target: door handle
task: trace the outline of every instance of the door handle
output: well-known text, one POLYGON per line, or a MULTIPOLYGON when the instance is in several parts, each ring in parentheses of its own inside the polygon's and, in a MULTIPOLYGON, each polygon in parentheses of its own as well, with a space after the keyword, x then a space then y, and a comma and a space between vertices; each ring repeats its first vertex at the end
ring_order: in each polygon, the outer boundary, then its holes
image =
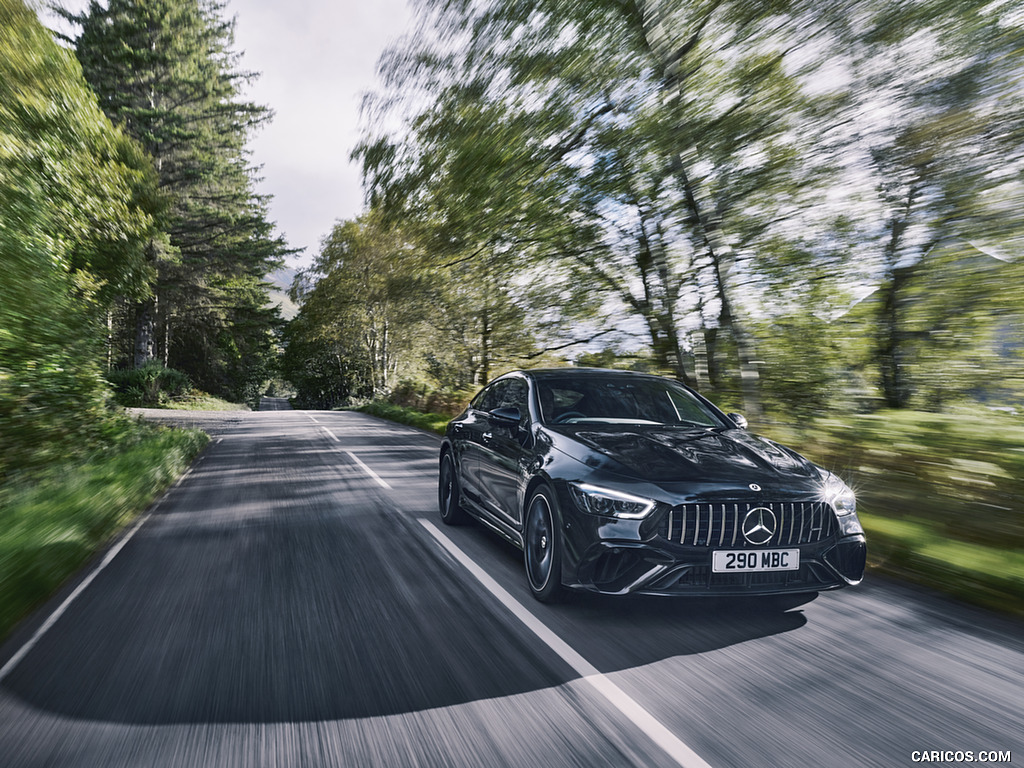
POLYGON ((489 432, 485 432, 482 436, 483 441, 488 442, 493 438, 493 433, 489 432))

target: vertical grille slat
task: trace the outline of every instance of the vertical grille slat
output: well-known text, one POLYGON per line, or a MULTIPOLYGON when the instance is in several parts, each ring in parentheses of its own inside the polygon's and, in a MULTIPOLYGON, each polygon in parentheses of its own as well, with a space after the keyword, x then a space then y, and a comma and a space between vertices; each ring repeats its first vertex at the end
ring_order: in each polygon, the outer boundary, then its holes
POLYGON ((752 508, 765 507, 775 514, 777 527, 775 534, 767 546, 782 546, 808 544, 830 538, 835 532, 834 516, 830 507, 822 502, 774 502, 754 500, 734 503, 716 503, 696 502, 677 505, 671 509, 662 524, 662 534, 666 539, 690 546, 725 547, 749 547, 742 534, 743 518, 752 508))

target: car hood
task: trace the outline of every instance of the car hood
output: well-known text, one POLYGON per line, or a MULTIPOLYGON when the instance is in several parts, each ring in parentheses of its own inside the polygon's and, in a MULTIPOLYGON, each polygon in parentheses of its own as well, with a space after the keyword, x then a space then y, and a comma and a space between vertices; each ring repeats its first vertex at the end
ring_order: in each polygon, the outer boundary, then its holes
POLYGON ((806 482, 813 484, 820 482, 820 477, 814 465, 795 452, 769 440, 740 429, 616 428, 600 429, 589 424, 558 427, 554 432, 554 447, 592 467, 627 475, 658 484, 685 482, 749 485, 754 482, 766 489, 806 482))

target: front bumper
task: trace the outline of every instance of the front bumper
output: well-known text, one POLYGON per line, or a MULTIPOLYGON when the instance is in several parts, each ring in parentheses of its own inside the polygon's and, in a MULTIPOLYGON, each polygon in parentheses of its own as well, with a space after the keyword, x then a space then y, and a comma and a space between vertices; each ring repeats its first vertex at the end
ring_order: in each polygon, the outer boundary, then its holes
POLYGON ((711 563, 713 549, 705 547, 675 547, 654 542, 602 541, 591 545, 585 552, 568 584, 578 589, 610 594, 697 595, 763 595, 825 591, 859 583, 863 576, 866 554, 866 543, 862 534, 796 547, 800 552, 800 568, 794 571, 713 573, 711 563))
MULTIPOLYGON (((693 595, 764 595, 826 591, 860 583, 866 563, 866 541, 861 533, 845 534, 828 507, 827 519, 807 505, 806 524, 801 513, 794 529, 781 531, 788 539, 777 539, 759 548, 732 537, 733 525, 731 511, 722 517, 722 526, 709 536, 706 515, 703 526, 670 519, 666 513, 648 520, 622 520, 579 513, 567 515, 564 521, 565 555, 563 562, 563 583, 572 588, 608 594, 693 595), (711 567, 714 550, 770 550, 799 549, 800 569, 789 571, 714 573, 711 567)), ((717 524, 719 514, 717 506, 713 516, 717 524)))

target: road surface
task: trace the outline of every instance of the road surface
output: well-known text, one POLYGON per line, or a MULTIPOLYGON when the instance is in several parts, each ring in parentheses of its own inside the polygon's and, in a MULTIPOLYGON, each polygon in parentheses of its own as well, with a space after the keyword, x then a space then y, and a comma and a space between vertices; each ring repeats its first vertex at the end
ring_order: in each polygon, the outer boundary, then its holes
POLYGON ((289 411, 276 400, 257 413, 148 412, 148 417, 204 427, 214 438, 188 475, 153 508, 138 527, 102 555, 0 648, 0 765, 23 766, 676 766, 739 768, 782 766, 909 766, 945 751, 1024 761, 1024 633, 1020 624, 876 578, 787 611, 759 609, 752 601, 579 597, 562 606, 543 606, 530 598, 519 553, 477 525, 445 528, 436 515, 437 436, 353 412, 289 411))

